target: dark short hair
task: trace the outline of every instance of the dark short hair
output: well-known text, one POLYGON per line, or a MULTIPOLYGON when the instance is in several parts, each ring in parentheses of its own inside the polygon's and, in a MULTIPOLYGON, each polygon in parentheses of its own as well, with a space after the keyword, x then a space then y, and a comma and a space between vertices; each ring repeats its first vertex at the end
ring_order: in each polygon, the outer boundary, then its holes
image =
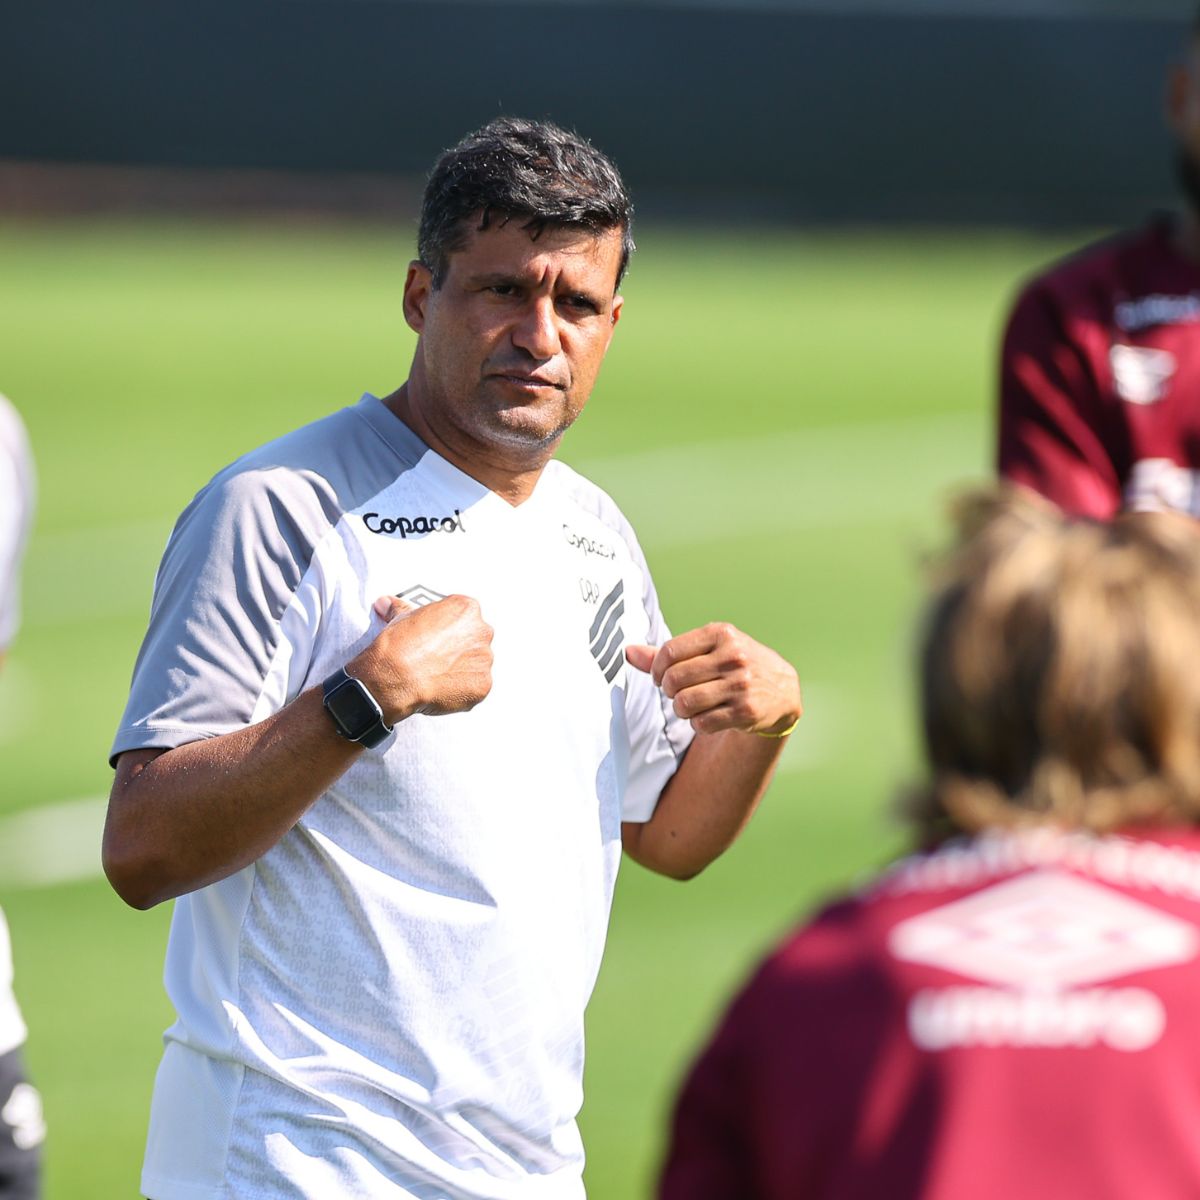
POLYGON ((632 236, 632 204, 618 170, 610 159, 584 138, 548 122, 501 116, 472 133, 441 155, 431 172, 424 192, 418 236, 418 260, 431 271, 436 287, 445 279, 449 256, 467 243, 472 217, 480 231, 516 218, 535 240, 547 226, 575 228, 598 234, 619 228, 622 235, 622 252, 615 283, 620 285, 634 247, 632 236))

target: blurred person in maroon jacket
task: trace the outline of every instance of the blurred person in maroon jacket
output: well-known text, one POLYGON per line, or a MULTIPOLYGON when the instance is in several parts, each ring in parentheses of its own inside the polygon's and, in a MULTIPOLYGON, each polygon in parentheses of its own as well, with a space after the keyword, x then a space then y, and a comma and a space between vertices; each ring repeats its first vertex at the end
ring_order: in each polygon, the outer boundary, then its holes
POLYGON ((1091 245, 1032 280, 1022 291, 1009 318, 1001 356, 998 461, 1000 475, 1043 494, 1070 513, 1106 518, 1123 509, 1175 509, 1200 516, 1200 19, 1198 15, 1184 58, 1170 70, 1166 103, 1184 209, 1178 216, 1160 216, 1141 228, 1091 245))
POLYGON ((919 849, 785 939, 738 995, 682 1087, 658 1194, 661 1200, 1191 1200, 1200 1195, 1200 795, 1200 540, 1191 521, 1172 514, 1122 514, 1109 523, 1069 519, 1038 497, 1007 489, 966 499, 959 509, 960 541, 941 566, 920 652, 921 701, 929 783, 906 801, 919 849))

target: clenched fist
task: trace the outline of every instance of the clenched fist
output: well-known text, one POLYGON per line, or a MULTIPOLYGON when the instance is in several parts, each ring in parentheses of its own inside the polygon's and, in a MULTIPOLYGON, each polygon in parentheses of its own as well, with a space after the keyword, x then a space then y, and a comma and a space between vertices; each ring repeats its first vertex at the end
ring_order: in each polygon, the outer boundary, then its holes
POLYGON ((793 727, 803 711, 797 671, 775 651, 753 639, 729 623, 718 622, 678 635, 659 647, 632 645, 627 648, 627 659, 634 668, 651 674, 655 682, 673 702, 676 715, 689 720, 696 732, 713 733, 731 729, 777 736, 793 727))
POLYGON ((374 610, 387 624, 371 645, 345 665, 348 673, 363 682, 381 706, 387 724, 392 725, 416 713, 439 715, 470 710, 487 696, 492 687, 492 629, 483 619, 476 600, 460 595, 452 595, 419 608, 391 595, 375 601, 374 610))

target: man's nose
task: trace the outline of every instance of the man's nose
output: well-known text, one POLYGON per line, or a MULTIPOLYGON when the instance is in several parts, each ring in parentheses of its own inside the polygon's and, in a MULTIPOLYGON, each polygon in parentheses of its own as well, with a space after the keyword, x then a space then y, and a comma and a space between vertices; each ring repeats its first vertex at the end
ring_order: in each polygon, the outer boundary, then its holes
POLYGON ((558 321, 553 296, 532 297, 512 332, 513 343, 538 360, 545 360, 555 356, 561 349, 558 321))

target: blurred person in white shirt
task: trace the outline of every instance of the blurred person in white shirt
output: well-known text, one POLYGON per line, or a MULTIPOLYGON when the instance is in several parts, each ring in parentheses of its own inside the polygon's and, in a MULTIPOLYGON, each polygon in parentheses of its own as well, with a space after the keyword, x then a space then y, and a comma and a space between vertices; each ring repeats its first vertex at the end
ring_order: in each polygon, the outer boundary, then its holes
MULTIPOLYGON (((13 991, 13 968, 8 927, 0 911, 0 1200, 35 1200, 41 1194, 40 1148, 46 1134, 40 1095, 25 1077, 21 1049, 28 1033, 13 991)), ((21 561, 33 515, 35 484, 33 461, 24 426, 10 402, 0 395, 0 668, 19 625, 19 578, 21 561)))

